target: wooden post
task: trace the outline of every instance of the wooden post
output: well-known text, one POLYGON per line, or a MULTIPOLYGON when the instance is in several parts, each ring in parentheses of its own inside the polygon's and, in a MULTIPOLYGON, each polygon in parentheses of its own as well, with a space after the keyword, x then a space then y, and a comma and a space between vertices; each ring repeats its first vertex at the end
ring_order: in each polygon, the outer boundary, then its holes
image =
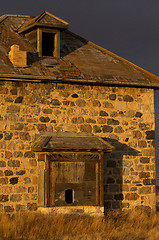
POLYGON ((42 31, 39 27, 37 30, 37 52, 39 53, 39 57, 42 57, 42 31))
POLYGON ((50 207, 56 206, 55 205, 55 162, 51 161, 50 162, 50 207))
POLYGON ((45 188, 45 181, 44 176, 45 162, 43 161, 38 161, 38 205, 44 207, 45 205, 45 200, 44 196, 45 188))
POLYGON ((57 31, 56 35, 55 33, 54 46, 54 54, 53 52, 54 57, 59 58, 60 58, 60 31, 57 31))
POLYGON ((100 206, 104 206, 104 170, 103 157, 103 153, 101 153, 100 156, 100 206))
POLYGON ((100 191, 99 180, 99 163, 97 160, 96 165, 96 204, 98 207, 100 203, 99 198, 100 191))
POLYGON ((50 163, 49 161, 49 157, 46 153, 45 166, 45 206, 48 207, 50 206, 50 165, 49 167, 50 163))

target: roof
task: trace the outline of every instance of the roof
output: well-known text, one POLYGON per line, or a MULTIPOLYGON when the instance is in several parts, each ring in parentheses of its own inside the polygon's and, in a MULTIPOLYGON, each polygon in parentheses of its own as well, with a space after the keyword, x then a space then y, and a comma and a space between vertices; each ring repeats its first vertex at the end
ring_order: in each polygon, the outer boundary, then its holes
POLYGON ((116 55, 73 33, 66 29, 68 27, 68 23, 46 12, 45 12, 37 17, 17 15, 5 15, 0 18, 0 80, 15 80, 44 82, 51 81, 56 82, 84 84, 107 85, 137 86, 146 87, 153 87, 151 88, 159 87, 159 77, 156 76, 150 73, 122 58, 116 55), (25 35, 19 34, 22 32, 37 25, 42 26, 45 24, 45 26, 59 27, 63 28, 61 32, 60 47, 60 58, 48 57, 38 57, 37 51, 31 42, 25 38, 25 35), (9 52, 12 45, 16 44, 20 46, 20 50, 27 51, 28 55, 28 65, 24 67, 17 67, 12 64, 9 59, 9 52))
POLYGON ((27 31, 32 28, 37 27, 43 27, 56 28, 67 29, 69 25, 67 22, 49 13, 45 11, 43 13, 38 16, 33 18, 29 21, 28 21, 19 29, 18 33, 22 33, 27 31))
POLYGON ((32 151, 38 152, 45 151, 43 152, 66 151, 100 151, 109 152, 113 150, 113 148, 109 143, 105 141, 101 138, 90 134, 82 133, 70 133, 67 132, 63 133, 52 133, 51 136, 47 135, 42 135, 33 143, 32 147, 32 151))

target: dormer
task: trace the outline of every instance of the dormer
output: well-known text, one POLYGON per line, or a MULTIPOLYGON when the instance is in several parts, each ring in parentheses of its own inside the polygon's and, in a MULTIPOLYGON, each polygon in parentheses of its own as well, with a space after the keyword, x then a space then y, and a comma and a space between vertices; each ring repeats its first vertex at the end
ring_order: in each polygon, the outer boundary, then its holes
POLYGON ((27 22, 20 28, 18 33, 24 35, 34 48, 36 52, 38 52, 39 57, 53 57, 60 58, 60 32, 66 29, 68 29, 69 24, 61 19, 45 11, 40 15, 39 16, 34 18, 27 22))

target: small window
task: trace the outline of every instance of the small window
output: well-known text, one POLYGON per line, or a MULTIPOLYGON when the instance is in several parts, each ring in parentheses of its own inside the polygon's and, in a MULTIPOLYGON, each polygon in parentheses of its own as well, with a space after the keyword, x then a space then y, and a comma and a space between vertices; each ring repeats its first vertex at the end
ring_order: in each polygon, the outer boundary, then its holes
POLYGON ((73 203, 73 190, 72 189, 68 189, 66 190, 65 191, 65 199, 66 203, 73 203))
POLYGON ((42 32, 42 56, 53 56, 54 50, 54 40, 55 34, 46 32, 42 32))

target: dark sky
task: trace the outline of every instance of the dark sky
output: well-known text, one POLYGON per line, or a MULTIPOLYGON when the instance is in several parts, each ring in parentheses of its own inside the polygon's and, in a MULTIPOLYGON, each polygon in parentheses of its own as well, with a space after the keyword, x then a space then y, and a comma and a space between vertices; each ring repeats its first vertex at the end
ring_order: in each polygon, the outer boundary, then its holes
MULTIPOLYGON (((0 11, 0 15, 7 14, 17 14, 37 16, 45 10, 57 16, 70 23, 70 30, 75 33, 97 44, 147 70, 159 76, 159 63, 158 59, 159 51, 159 0, 83 0, 29 0, 25 1, 21 0, 1 0, 0 11)), ((159 91, 156 91, 155 96, 155 103, 156 123, 156 145, 159 145, 159 91)), ((157 163, 157 171, 159 172, 159 148, 157 148, 156 155, 157 163)), ((158 185, 159 183, 159 174, 158 175, 158 185)))

